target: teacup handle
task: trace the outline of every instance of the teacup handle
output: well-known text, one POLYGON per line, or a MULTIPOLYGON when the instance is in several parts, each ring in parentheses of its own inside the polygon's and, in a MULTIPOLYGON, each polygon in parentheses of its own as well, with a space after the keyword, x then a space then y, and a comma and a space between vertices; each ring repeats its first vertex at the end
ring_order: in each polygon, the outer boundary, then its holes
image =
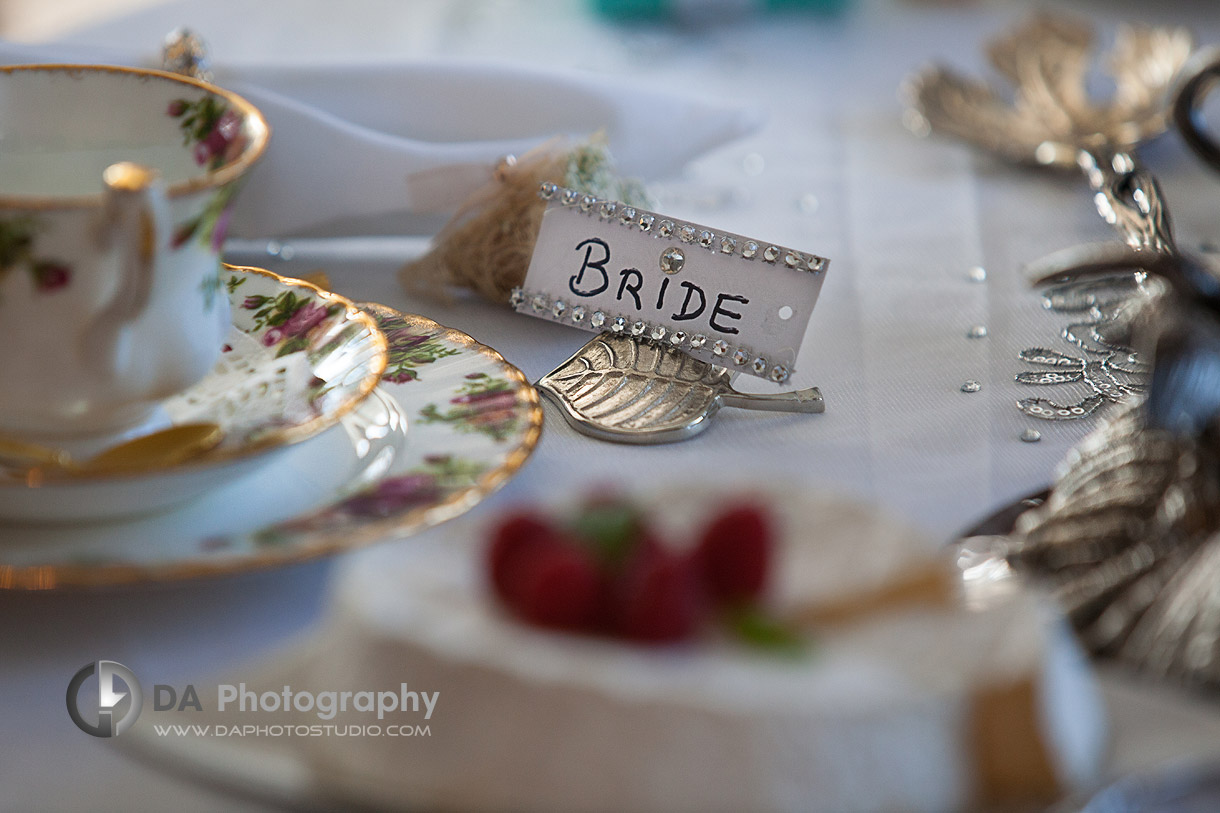
POLYGON ((1206 162, 1215 170, 1220 171, 1220 146, 1206 130, 1206 125, 1202 113, 1202 104, 1220 78, 1220 46, 1198 51, 1183 67, 1173 104, 1173 118, 1187 144, 1206 162))
POLYGON ((93 370, 111 377, 120 377, 124 371, 126 354, 123 344, 124 329, 144 312, 150 299, 159 245, 163 245, 169 222, 168 202, 164 183, 156 171, 135 163, 121 162, 110 166, 103 172, 104 200, 102 216, 95 237, 99 255, 117 265, 119 282, 111 299, 96 315, 91 326, 82 336, 84 354, 93 370))

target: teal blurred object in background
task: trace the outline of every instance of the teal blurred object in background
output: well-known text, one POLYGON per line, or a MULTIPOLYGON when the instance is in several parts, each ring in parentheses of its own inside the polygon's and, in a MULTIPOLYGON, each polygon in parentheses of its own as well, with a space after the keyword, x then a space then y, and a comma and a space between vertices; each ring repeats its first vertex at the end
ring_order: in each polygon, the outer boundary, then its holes
POLYGON ((711 24, 738 19, 752 14, 777 11, 791 12, 796 11, 828 15, 842 12, 851 4, 851 0, 590 0, 591 5, 597 14, 612 20, 625 21, 671 21, 686 24, 711 24))

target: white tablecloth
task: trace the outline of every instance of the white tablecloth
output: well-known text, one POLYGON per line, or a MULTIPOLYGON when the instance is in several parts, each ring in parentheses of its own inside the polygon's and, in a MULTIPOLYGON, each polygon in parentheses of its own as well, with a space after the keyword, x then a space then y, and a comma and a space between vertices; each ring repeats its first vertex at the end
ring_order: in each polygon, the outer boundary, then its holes
MULTIPOLYGON (((908 518, 941 543, 994 507, 1048 484, 1054 464, 1092 424, 1038 422, 1020 415, 1013 402, 1032 393, 1014 382, 1020 348, 1057 345, 1065 317, 1046 311, 1018 274, 1021 264, 1059 247, 1114 238, 1095 213, 1083 178, 1017 170, 953 142, 916 139, 901 127, 897 88, 904 74, 934 58, 982 72, 979 43, 1029 9, 1024 3, 952 4, 861 2, 843 19, 759 16, 704 30, 608 26, 587 16, 583 4, 552 2, 349 2, 175 3, 71 35, 79 43, 141 48, 184 22, 208 36, 216 60, 323 60, 443 56, 488 57, 598 71, 632 85, 655 84, 758 106, 770 116, 760 133, 712 153, 655 186, 663 211, 828 256, 832 264, 794 386, 820 386, 828 404, 824 416, 794 416, 724 410, 708 433, 689 443, 648 448, 607 445, 575 434, 549 406, 544 437, 534 458, 492 505, 598 481, 701 482, 711 475, 742 480, 782 475, 867 500, 908 518), (1018 439, 1026 427, 1042 431, 1039 444, 1018 439), (986 267, 986 283, 970 281, 968 269, 986 267), (959 391, 967 378, 982 382, 978 394, 959 391), (986 339, 966 337, 976 324, 988 328, 986 339)), ((218 799, 142 768, 74 728, 63 708, 66 682, 83 663, 109 657, 170 684, 200 680, 261 656, 316 621, 331 563, 215 581, 90 595, 0 595, 0 701, 7 723, 0 745, 0 809, 214 810, 218 799)), ((382 257, 383 242, 348 242, 332 259, 266 260, 272 270, 296 274, 324 265, 339 293, 423 313, 492 345, 534 379, 554 368, 584 342, 588 335, 469 299, 445 306, 408 298, 393 278, 399 259, 382 257)), ((1220 179, 1205 172, 1172 133, 1141 152, 1163 183, 1183 247, 1220 241, 1220 179)), ((1203 42, 1220 41, 1220 20, 1201 3, 1071 3, 1109 26, 1118 18, 1190 24, 1203 42)), ((1127 763, 1204 750, 1207 737, 1187 732, 1145 749, 1119 744, 1127 763)))

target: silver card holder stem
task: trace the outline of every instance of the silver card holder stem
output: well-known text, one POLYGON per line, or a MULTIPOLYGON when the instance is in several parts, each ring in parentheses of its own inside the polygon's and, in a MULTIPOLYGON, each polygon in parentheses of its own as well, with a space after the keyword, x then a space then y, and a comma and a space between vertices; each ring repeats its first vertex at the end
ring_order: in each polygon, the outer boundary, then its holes
POLYGON ((598 335, 555 370, 539 379, 538 389, 559 407, 568 423, 577 431, 598 439, 629 444, 658 444, 688 439, 702 433, 722 406, 796 413, 822 413, 826 409, 819 389, 813 388, 777 394, 750 394, 737 391, 731 385, 732 374, 728 369, 696 359, 681 350, 659 342, 607 332, 598 335))

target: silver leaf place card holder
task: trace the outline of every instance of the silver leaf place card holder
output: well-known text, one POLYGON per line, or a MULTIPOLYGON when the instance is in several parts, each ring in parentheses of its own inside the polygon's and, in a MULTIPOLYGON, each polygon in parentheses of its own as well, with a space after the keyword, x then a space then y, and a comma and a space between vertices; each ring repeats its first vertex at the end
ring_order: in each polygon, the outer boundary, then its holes
POLYGON ((790 378, 829 264, 826 258, 694 224, 545 182, 538 193, 547 203, 526 280, 512 292, 511 304, 518 312, 601 334, 537 383, 543 393, 556 403, 574 429, 601 439, 629 443, 660 443, 689 438, 704 430, 721 406, 808 413, 824 412, 824 403, 817 387, 785 393, 760 395, 737 392, 729 383, 734 373, 747 373, 782 385, 790 378))

